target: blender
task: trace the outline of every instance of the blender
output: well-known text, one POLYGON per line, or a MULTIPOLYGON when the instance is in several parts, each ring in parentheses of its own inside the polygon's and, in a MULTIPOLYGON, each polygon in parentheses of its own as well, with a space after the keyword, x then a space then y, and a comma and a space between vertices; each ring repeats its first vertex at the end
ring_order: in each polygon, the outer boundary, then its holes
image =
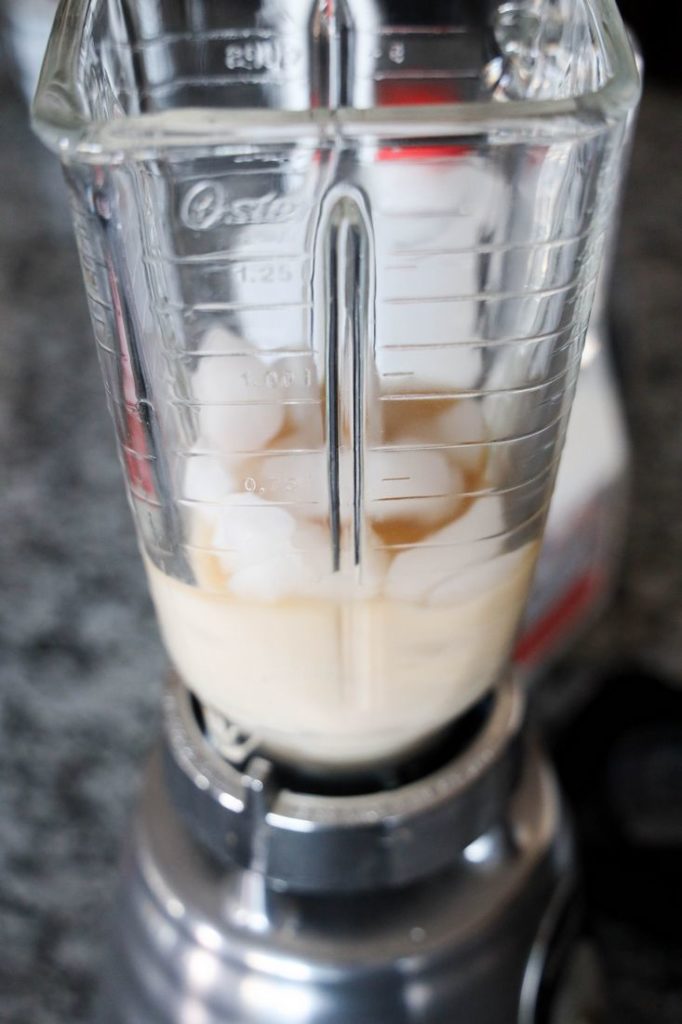
POLYGON ((628 120, 638 98, 638 74, 626 34, 612 0, 408 3, 322 0, 61 0, 34 107, 36 129, 63 161, 97 347, 145 570, 174 672, 164 703, 164 728, 128 844, 103 1015, 108 1022, 279 1024, 563 1022, 592 1012, 583 952, 571 953, 573 869, 570 838, 552 775, 524 724, 523 696, 508 664, 537 558, 618 181, 628 120))

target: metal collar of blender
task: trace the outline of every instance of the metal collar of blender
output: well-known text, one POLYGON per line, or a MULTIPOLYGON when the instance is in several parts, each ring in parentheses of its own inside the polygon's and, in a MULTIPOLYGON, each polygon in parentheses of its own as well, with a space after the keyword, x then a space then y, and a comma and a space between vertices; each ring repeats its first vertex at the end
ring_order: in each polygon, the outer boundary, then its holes
POLYGON ((467 846, 504 820, 506 806, 518 781, 523 751, 524 698, 519 684, 510 675, 495 688, 487 718, 469 744, 441 767, 417 780, 390 790, 350 796, 332 796, 298 792, 278 786, 274 767, 265 757, 254 755, 242 771, 222 758, 206 739, 198 722, 189 692, 176 677, 170 680, 164 700, 164 772, 173 803, 192 834, 221 864, 259 871, 275 890, 312 893, 355 892, 408 885, 454 864, 467 846))

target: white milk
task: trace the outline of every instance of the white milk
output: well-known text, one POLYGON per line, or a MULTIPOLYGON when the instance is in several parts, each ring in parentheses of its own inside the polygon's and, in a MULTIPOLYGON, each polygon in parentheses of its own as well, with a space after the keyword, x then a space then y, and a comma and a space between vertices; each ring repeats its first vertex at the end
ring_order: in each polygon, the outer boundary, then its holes
MULTIPOLYGON (((271 752, 302 762, 354 767, 407 751, 461 713, 493 685, 511 647, 534 566, 537 547, 535 541, 511 553, 500 554, 481 565, 463 566, 450 577, 447 601, 416 603, 383 596, 349 600, 320 597, 285 597, 275 589, 272 602, 180 583, 147 563, 151 589, 166 645, 180 675, 197 697, 258 738, 271 752)), ((289 564, 283 570, 288 585, 294 588, 297 566, 289 564)), ((441 554, 441 588, 448 585, 447 561, 441 554)), ((425 570, 432 576, 429 558, 425 570)))

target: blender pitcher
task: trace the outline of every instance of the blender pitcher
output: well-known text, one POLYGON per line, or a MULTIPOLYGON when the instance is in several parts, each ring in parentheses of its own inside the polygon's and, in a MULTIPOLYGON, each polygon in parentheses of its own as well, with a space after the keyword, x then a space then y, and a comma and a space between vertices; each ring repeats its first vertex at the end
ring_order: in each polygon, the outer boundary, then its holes
MULTIPOLYGON (((342 801, 382 791, 373 824, 416 806, 407 786, 464 749, 460 723, 490 721, 529 588, 555 476, 619 171, 626 120, 637 99, 638 77, 628 42, 612 0, 519 0, 415 4, 372 1, 62 0, 34 106, 35 127, 64 163, 95 336, 144 563, 165 643, 179 680, 174 693, 184 709, 185 803, 210 790, 223 770, 242 787, 266 764, 269 780, 329 801, 327 825, 342 801), (211 760, 210 772, 185 755, 195 744, 211 760)), ((263 853, 263 836, 226 843, 223 826, 213 832, 212 853, 290 891, 318 885, 354 889, 354 864, 329 851, 298 874, 292 844, 284 861, 263 853)), ((421 877, 454 856, 445 838, 408 869, 394 852, 386 880, 395 883, 421 877)), ((356 867, 365 887, 382 887, 381 871, 356 867)), ((222 810, 240 814, 249 799, 222 795, 222 810)), ((269 804, 268 829, 281 827, 269 804)))
POLYGON ((65 162, 94 328, 145 565, 166 646, 181 678, 228 735, 282 758, 328 768, 353 768, 407 755, 473 704, 495 683, 504 667, 529 587, 570 403, 617 172, 624 119, 633 88, 630 54, 609 3, 444 4, 431 24, 401 4, 120 3, 63 3, 37 102, 37 125, 65 162))

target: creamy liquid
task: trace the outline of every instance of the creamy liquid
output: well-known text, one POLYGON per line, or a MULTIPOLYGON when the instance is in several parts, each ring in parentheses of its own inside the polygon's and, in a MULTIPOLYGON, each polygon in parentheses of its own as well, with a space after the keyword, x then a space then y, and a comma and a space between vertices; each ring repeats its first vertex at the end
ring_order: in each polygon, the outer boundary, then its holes
MULTIPOLYGON (((374 396, 364 452, 361 564, 332 572, 322 382, 308 379, 308 403, 229 403, 237 382, 264 378, 263 354, 226 329, 214 328, 204 338, 206 353, 186 383, 199 409, 196 444, 185 456, 180 485, 186 554, 196 583, 189 585, 163 574, 150 560, 146 564, 165 643, 180 675, 200 700, 275 754, 313 765, 361 766, 406 752, 462 713, 495 682, 508 656, 531 579, 538 547, 536 540, 518 546, 518 516, 497 490, 501 482, 490 474, 489 432, 481 402, 437 394, 474 385, 481 367, 461 365, 462 353, 415 356, 410 375, 389 378, 398 390, 374 396), (398 393, 407 380, 414 393, 398 393)), ((342 556, 352 553, 354 473, 349 422, 343 419, 340 471, 342 556)), ((300 371, 284 359, 268 367, 289 380, 300 380, 300 371)))
POLYGON ((357 766, 408 750, 471 706, 494 682, 510 650, 534 566, 537 542, 487 562, 484 570, 468 569, 460 587, 461 595, 446 605, 417 604, 385 598, 349 601, 291 598, 267 603, 211 592, 172 579, 147 562, 150 585, 166 645, 180 675, 201 701, 218 710, 276 754, 309 763, 357 766))

